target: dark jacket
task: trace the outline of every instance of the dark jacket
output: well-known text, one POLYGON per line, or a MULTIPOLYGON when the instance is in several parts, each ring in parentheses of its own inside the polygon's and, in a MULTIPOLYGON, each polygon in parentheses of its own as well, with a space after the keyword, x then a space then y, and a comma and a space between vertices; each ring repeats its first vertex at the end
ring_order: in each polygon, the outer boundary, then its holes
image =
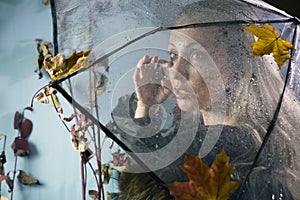
MULTIPOLYGON (((149 153, 151 169, 155 166, 153 172, 165 183, 172 183, 176 181, 188 181, 187 177, 179 167, 183 165, 184 159, 184 154, 201 155, 203 162, 210 166, 216 155, 224 148, 225 152, 230 158, 230 162, 236 164, 232 179, 242 182, 245 178, 251 166, 260 144, 254 136, 251 129, 244 127, 240 127, 220 125, 207 126, 203 124, 202 116, 200 112, 189 113, 180 111, 172 98, 153 110, 149 117, 138 119, 133 118, 136 107, 136 98, 133 94, 131 97, 125 96, 120 99, 117 106, 112 113, 112 117, 116 126, 121 139, 134 153, 149 153), (151 152, 159 152, 153 156, 151 152), (202 157, 203 152, 207 153, 202 157), (163 166, 157 169, 156 166, 163 166), (166 147, 171 144, 171 148, 166 147)), ((173 199, 163 187, 159 185, 146 173, 122 173, 120 180, 120 188, 125 199, 173 199)), ((258 187, 266 189, 261 191, 256 189, 253 191, 261 193, 259 199, 269 199, 272 195, 272 189, 261 186, 258 187)), ((261 167, 255 172, 260 174, 261 181, 267 181, 270 177, 271 173, 269 173, 267 168, 261 167)), ((252 199, 251 188, 249 192, 245 192, 242 199, 252 199)), ((237 192, 230 197, 235 200, 237 192)))

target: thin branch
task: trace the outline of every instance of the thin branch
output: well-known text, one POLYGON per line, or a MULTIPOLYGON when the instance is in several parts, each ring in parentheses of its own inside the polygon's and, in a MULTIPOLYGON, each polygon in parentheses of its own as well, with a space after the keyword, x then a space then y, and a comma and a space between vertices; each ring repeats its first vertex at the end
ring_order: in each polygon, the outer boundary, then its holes
MULTIPOLYGON (((90 161, 88 161, 88 163, 93 173, 97 184, 98 184, 98 179, 96 173, 96 172, 90 161)), ((99 170, 98 169, 98 171, 99 171, 99 170)))
POLYGON ((53 28, 52 26, 53 32, 53 37, 54 51, 55 56, 58 52, 58 37, 57 22, 56 9, 55 0, 51 0, 50 2, 51 10, 52 20, 53 28))
POLYGON ((14 189, 14 185, 16 173, 17 161, 17 156, 15 155, 14 167, 13 174, 12 183, 13 181, 11 191, 11 196, 10 200, 13 200, 14 189))
POLYGON ((286 18, 270 20, 243 20, 225 21, 209 22, 195 23, 178 26, 159 27, 154 29, 134 38, 128 42, 116 49, 115 49, 108 53, 98 58, 93 61, 89 61, 92 62, 87 66, 70 74, 55 81, 51 84, 58 84, 76 75, 85 71, 91 67, 93 65, 101 62, 106 59, 110 56, 118 52, 128 46, 146 37, 162 31, 173 30, 188 28, 206 27, 213 26, 223 26, 235 24, 244 24, 255 23, 259 24, 268 23, 282 23, 293 22, 297 24, 300 24, 300 20, 299 19, 294 17, 295 18, 286 18))
MULTIPOLYGON (((80 160, 81 166, 81 178, 82 194, 82 200, 85 200, 86 198, 86 179, 87 173, 85 173, 86 170, 85 161, 83 157, 83 154, 81 153, 79 154, 81 159, 80 158, 81 162, 80 160)), ((72 85, 70 79, 68 79, 68 83, 69 89, 71 96, 73 96, 73 90, 72 85)), ((75 114, 76 125, 78 123, 78 119, 76 107, 72 104, 71 104, 73 108, 73 111, 75 114)))
POLYGON ((73 104, 80 112, 84 114, 98 127, 105 133, 107 137, 111 138, 117 144, 125 151, 130 154, 130 155, 137 163, 143 169, 152 177, 152 179, 162 186, 162 188, 163 188, 168 191, 168 189, 164 186, 164 182, 153 172, 148 168, 148 167, 134 152, 117 137, 106 127, 84 108, 74 99, 59 85, 53 83, 52 87, 56 88, 58 92, 60 92, 68 102, 73 104))
POLYGON ((82 200, 85 200, 86 198, 86 185, 85 180, 84 165, 85 167, 84 161, 83 154, 80 154, 81 158, 80 161, 81 159, 81 174, 82 190, 82 200))
POLYGON ((46 85, 40 88, 36 91, 31 99, 30 107, 33 108, 34 99, 39 92, 45 88, 45 87, 50 86, 51 82, 46 85))
MULTIPOLYGON (((102 199, 105 200, 104 195, 104 191, 102 178, 101 165, 102 164, 101 159, 101 153, 102 145, 100 144, 101 142, 101 130, 98 126, 97 128, 98 142, 97 140, 98 149, 95 150, 97 151, 96 155, 98 155, 97 158, 97 162, 99 170, 99 177, 98 192, 100 196, 100 194, 100 191, 102 194, 102 199)), ((93 72, 94 82, 93 80, 94 95, 95 107, 96 117, 98 120, 99 122, 99 113, 98 100, 96 88, 97 82, 97 73, 95 68, 92 69, 94 69, 93 72)), ((99 195, 99 200, 100 200, 100 197, 99 195)))

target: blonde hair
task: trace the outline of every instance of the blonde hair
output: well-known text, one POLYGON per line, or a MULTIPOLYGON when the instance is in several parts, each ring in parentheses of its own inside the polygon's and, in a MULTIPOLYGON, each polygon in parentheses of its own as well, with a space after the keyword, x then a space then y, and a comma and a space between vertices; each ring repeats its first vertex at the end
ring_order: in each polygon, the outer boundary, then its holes
MULTIPOLYGON (((224 79, 227 105, 227 115, 235 119, 239 125, 253 130, 252 133, 257 140, 257 143, 261 144, 269 128, 279 101, 284 86, 284 82, 279 73, 278 68, 271 63, 268 57, 256 57, 252 56, 252 48, 251 44, 254 40, 254 37, 243 29, 244 24, 225 23, 217 25, 212 23, 211 25, 197 28, 207 30, 211 29, 219 31, 215 36, 215 44, 202 44, 207 50, 215 61, 224 79), (221 48, 219 45, 225 46, 226 58, 226 63, 217 60, 220 55, 216 55, 213 49, 221 48)), ((295 198, 300 198, 300 193, 297 189, 300 182, 300 146, 299 139, 300 127, 299 123, 300 119, 300 110, 299 103, 294 100, 293 92, 287 89, 283 99, 278 118, 265 147, 250 177, 250 184, 255 187, 249 188, 252 198, 259 199, 259 191, 262 183, 259 176, 263 173, 269 173, 269 180, 275 189, 280 190, 282 185, 289 189, 288 193, 295 198)), ((181 25, 206 22, 228 21, 240 20, 244 18, 256 18, 249 7, 235 1, 225 0, 208 0, 193 3, 185 7, 180 15, 176 24, 181 25)), ((243 159, 237 162, 243 162, 243 159)))

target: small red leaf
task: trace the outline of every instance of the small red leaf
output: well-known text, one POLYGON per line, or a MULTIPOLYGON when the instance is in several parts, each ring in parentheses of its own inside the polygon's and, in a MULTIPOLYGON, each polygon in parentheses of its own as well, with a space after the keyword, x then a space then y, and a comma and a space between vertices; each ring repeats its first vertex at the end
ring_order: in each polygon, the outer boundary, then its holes
POLYGON ((25 107, 24 110, 28 110, 33 111, 33 108, 29 106, 27 107, 25 107))
POLYGON ((11 144, 11 148, 14 150, 14 154, 17 156, 26 156, 30 154, 29 148, 29 144, 27 140, 20 137, 16 137, 12 145, 11 144))
POLYGON ((9 177, 7 176, 0 176, 0 182, 7 179, 9 177))
POLYGON ((14 129, 18 129, 19 127, 19 119, 21 115, 20 114, 18 111, 16 111, 14 117, 14 129))
POLYGON ((21 125, 20 130, 21 133, 21 137, 25 139, 26 138, 29 136, 32 130, 33 125, 31 121, 28 119, 24 119, 21 125))

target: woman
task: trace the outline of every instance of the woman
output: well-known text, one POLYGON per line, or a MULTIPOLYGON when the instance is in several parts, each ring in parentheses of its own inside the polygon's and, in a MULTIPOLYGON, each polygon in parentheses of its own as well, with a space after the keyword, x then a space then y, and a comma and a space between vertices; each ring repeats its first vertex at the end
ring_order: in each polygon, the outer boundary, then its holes
MULTIPOLYGON (((185 150, 181 155, 185 153, 200 155, 206 164, 210 165, 216 154, 223 148, 236 166, 232 178, 242 182, 247 175, 272 119, 283 86, 283 82, 277 70, 262 58, 252 56, 251 44, 253 37, 242 29, 242 25, 234 24, 221 25, 180 29, 171 32, 168 49, 170 57, 170 62, 162 61, 156 56, 145 56, 138 62, 134 77, 136 92, 132 97, 121 99, 118 106, 112 114, 118 126, 122 131, 132 129, 130 134, 121 134, 126 144, 137 153, 143 153, 152 152, 163 148, 176 139, 178 133, 186 136, 172 145, 178 145, 179 151, 185 150), (163 105, 174 96, 177 105, 173 109, 173 117, 169 126, 172 132, 165 132, 167 123, 170 117, 160 120, 163 105), (122 120, 121 107, 129 103, 128 112, 140 128, 131 124, 130 120, 122 120), (180 148, 186 139, 190 141, 180 148), (196 127, 195 133, 191 130, 196 127)), ((299 181, 299 169, 300 150, 298 146, 300 128, 298 122, 300 113, 299 104, 293 100, 292 94, 288 91, 285 97, 277 122, 257 164, 250 175, 249 184, 244 192, 232 194, 232 199, 270 199, 275 198, 300 199, 300 194, 297 188, 299 181)), ((208 15, 211 21, 232 21, 239 15, 252 16, 250 9, 234 1, 214 0, 196 2, 184 8, 175 25, 198 23, 200 18, 206 20, 208 15)), ((173 199, 168 193, 147 175, 140 173, 123 173, 121 177, 120 186, 126 199, 173 199)), ((176 149, 165 153, 161 151, 153 157, 162 162, 149 158, 152 162, 142 159, 149 165, 151 170, 166 183, 171 183, 175 181, 186 181, 187 177, 182 173, 179 167, 183 162, 183 156, 177 156, 176 149), (163 164, 164 157, 166 161, 169 153, 173 160, 163 164)))

